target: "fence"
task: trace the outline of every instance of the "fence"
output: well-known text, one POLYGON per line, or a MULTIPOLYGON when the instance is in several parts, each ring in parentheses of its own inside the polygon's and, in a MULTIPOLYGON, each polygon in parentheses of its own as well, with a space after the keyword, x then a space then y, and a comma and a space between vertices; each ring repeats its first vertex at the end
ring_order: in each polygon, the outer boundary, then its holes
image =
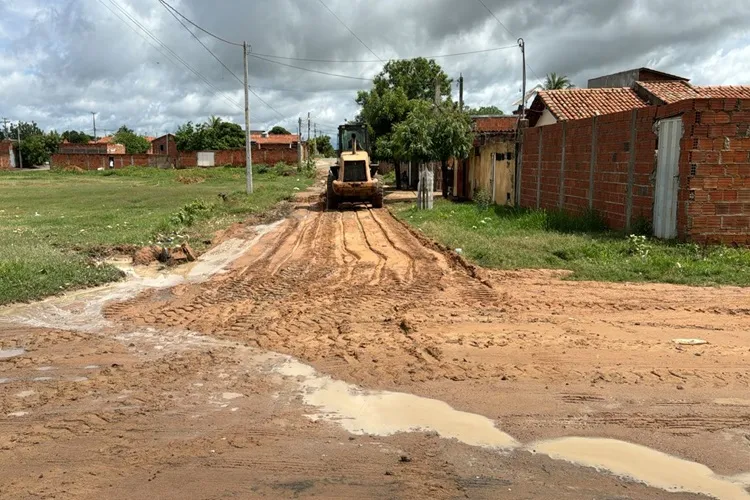
POLYGON ((612 229, 632 229, 636 222, 653 223, 658 142, 654 126, 659 119, 681 116, 683 133, 678 145, 676 226, 678 237, 695 241, 747 244, 750 240, 750 100, 732 99, 695 99, 664 106, 656 106, 529 129, 524 132, 522 162, 519 166, 521 206, 563 210, 572 214, 593 210, 598 212, 612 229))

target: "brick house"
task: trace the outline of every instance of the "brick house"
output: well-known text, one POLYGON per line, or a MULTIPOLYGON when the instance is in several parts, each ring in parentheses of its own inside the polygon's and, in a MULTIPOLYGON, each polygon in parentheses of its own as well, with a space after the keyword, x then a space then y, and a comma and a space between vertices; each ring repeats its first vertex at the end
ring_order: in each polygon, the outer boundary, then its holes
POLYGON ((151 138, 151 147, 148 154, 166 155, 172 157, 177 157, 177 150, 175 138, 174 134, 167 134, 157 138, 151 138))
MULTIPOLYGON (((299 135, 295 134, 251 134, 252 154, 254 163, 274 164, 280 162, 292 164, 296 164, 298 159, 298 145, 300 141, 299 135)), ((303 146, 303 159, 306 158, 306 152, 303 146)))

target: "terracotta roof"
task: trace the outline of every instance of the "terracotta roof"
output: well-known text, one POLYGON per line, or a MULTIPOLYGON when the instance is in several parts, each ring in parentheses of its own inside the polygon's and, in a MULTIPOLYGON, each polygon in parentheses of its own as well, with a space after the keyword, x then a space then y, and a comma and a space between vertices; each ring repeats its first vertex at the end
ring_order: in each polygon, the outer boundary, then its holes
POLYGON ((681 81, 655 81, 649 82, 637 81, 636 85, 644 89, 658 99, 668 104, 683 100, 702 97, 697 89, 687 82, 681 81))
POLYGON ((148 136, 144 136, 144 137, 148 142, 152 142, 157 139, 155 138, 157 137, 148 136))
POLYGON ((731 98, 750 99, 750 86, 697 86, 696 88, 701 95, 698 97, 707 98, 731 98))
POLYGON ((478 133, 504 132, 517 130, 518 117, 514 116, 473 116, 472 119, 474 123, 474 131, 478 133))
POLYGON ((259 134, 251 134, 251 141, 258 144, 291 144, 299 142, 299 136, 296 134, 286 134, 268 135, 266 138, 259 134))
POLYGON ((113 137, 111 136, 106 136, 100 138, 96 140, 89 141, 89 144, 108 144, 113 142, 113 137))
POLYGON ((646 103, 639 98, 635 91, 629 88, 595 88, 589 89, 542 90, 538 92, 538 97, 558 120, 570 120, 579 119, 631 110, 637 108, 647 107, 646 103))

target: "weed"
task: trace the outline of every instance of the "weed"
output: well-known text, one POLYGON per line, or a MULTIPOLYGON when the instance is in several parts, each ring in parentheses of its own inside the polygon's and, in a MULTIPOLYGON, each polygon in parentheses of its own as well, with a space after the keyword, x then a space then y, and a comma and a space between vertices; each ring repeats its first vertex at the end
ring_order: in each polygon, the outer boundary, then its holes
POLYGON ((475 191, 473 198, 474 201, 478 210, 483 211, 487 211, 492 204, 491 194, 488 190, 484 189, 479 189, 475 191))

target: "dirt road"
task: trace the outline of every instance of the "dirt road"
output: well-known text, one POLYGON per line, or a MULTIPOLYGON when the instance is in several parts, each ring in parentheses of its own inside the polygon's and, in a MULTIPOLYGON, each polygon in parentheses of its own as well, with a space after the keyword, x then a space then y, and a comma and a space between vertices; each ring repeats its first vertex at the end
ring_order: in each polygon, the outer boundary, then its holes
POLYGON ((0 311, 0 441, 0 498, 208 498, 301 497, 348 498, 750 498, 750 305, 746 290, 569 282, 548 271, 487 272, 471 268, 420 239, 383 210, 321 211, 316 203, 305 200, 286 221, 262 228, 244 228, 191 267, 171 275, 141 268, 127 283, 0 311), (683 345, 674 339, 703 339, 706 345, 683 345))

